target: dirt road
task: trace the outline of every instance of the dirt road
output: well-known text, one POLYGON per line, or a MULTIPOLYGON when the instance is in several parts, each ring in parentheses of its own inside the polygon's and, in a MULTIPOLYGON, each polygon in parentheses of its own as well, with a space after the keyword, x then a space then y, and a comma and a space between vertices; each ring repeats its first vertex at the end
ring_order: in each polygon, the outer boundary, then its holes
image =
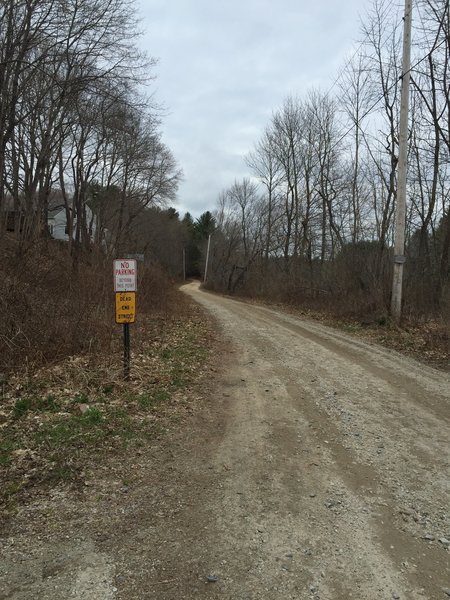
POLYGON ((6 568, 14 582, 0 598, 82 599, 196 599, 307 600, 444 599, 450 597, 449 453, 449 409, 450 381, 448 375, 318 324, 199 291, 197 284, 188 284, 183 289, 215 316, 231 350, 222 357, 224 363, 200 414, 163 449, 155 446, 130 462, 130 488, 123 491, 119 482, 112 491, 107 469, 83 502, 83 510, 68 502, 66 524, 51 539, 44 536, 27 550, 26 540, 18 534, 5 546, 6 568), (21 555, 22 572, 16 568, 21 555))

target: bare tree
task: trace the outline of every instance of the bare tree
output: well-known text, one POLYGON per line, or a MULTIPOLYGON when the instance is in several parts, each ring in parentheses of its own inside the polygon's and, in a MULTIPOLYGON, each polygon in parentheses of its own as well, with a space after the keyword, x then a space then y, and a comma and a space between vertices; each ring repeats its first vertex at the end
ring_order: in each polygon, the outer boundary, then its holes
POLYGON ((348 168, 351 174, 351 210, 350 233, 352 242, 355 243, 361 239, 364 233, 364 215, 367 198, 364 192, 364 183, 362 175, 362 167, 364 147, 364 136, 365 122, 371 111, 371 105, 373 101, 373 91, 369 83, 369 75, 365 57, 359 53, 346 64, 339 81, 339 91, 338 102, 346 117, 352 126, 350 133, 352 139, 350 143, 348 168))
POLYGON ((392 233, 392 219, 395 207, 396 181, 396 172, 398 160, 398 142, 400 55, 400 25, 401 19, 392 14, 392 9, 385 0, 374 0, 372 13, 363 28, 366 41, 365 48, 366 52, 365 59, 370 77, 368 83, 375 98, 379 100, 381 109, 374 112, 374 117, 379 134, 375 137, 364 136, 366 147, 373 164, 372 173, 376 176, 379 185, 373 188, 373 208, 377 225, 379 248, 379 269, 381 278, 382 261, 392 233))
MULTIPOLYGON (((0 208, 7 193, 12 197, 16 214, 25 214, 27 226, 21 233, 27 236, 39 235, 46 232, 49 197, 56 181, 61 181, 61 176, 54 175, 55 168, 67 167, 63 147, 67 148, 66 138, 77 129, 80 136, 74 149, 77 157, 73 164, 74 186, 79 209, 76 213, 82 216, 85 191, 80 176, 82 149, 89 145, 86 123, 80 123, 80 118, 88 119, 86 108, 80 111, 80 106, 87 106, 95 98, 107 90, 106 81, 115 82, 109 88, 133 85, 146 79, 145 72, 152 62, 145 59, 136 48, 134 43, 138 34, 131 0, 21 0, 2 3, 0 10, 0 171, 2 175, 0 187, 0 208)), ((77 222, 75 237, 78 241, 85 228, 81 217, 77 222)))
POLYGON ((246 157, 246 162, 253 172, 259 179, 264 187, 266 192, 266 207, 267 217, 265 221, 264 242, 264 256, 267 264, 270 255, 278 249, 279 240, 276 235, 276 227, 281 218, 281 206, 282 184, 284 179, 282 167, 276 156, 274 142, 271 131, 267 128, 259 142, 255 145, 255 149, 246 157))

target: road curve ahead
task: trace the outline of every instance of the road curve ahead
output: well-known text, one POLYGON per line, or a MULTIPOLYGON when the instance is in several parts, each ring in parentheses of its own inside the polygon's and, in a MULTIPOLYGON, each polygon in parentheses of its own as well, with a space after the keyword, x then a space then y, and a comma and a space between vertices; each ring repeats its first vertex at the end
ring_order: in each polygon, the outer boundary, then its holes
POLYGON ((449 376, 375 345, 368 344, 330 328, 263 307, 251 305, 201 291, 197 283, 186 284, 182 289, 214 315, 234 351, 216 394, 225 400, 226 412, 222 435, 212 455, 210 469, 221 474, 215 489, 204 497, 199 489, 198 505, 209 520, 201 544, 191 550, 213 579, 191 597, 212 598, 358 600, 446 598, 450 595, 449 548, 449 376))

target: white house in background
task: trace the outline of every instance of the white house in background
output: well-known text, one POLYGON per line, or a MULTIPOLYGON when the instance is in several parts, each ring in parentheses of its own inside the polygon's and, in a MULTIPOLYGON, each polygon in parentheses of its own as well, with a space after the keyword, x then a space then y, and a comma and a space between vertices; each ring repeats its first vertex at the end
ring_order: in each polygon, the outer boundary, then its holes
MULTIPOLYGON (((48 213, 48 224, 49 232, 53 239, 65 241, 69 241, 68 228, 66 214, 66 210, 64 205, 55 205, 57 206, 50 207, 48 213)), ((91 240, 94 240, 96 225, 94 216, 91 210, 88 206, 85 206, 86 216, 86 220, 90 233, 91 240)), ((73 228, 75 233, 77 220, 74 216, 73 223, 73 228)))

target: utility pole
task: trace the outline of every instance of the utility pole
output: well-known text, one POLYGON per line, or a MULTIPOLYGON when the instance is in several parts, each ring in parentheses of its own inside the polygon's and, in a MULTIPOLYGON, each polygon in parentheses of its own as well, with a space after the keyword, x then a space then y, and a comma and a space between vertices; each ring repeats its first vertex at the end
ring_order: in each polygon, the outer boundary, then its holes
POLYGON ((204 277, 204 283, 205 283, 207 279, 207 275, 209 259, 210 250, 211 234, 209 234, 207 248, 206 262, 205 266, 204 277))
POLYGON ((412 0, 405 0, 403 43, 402 78, 400 115, 399 134, 399 149, 397 183, 395 228, 394 252, 393 278, 391 308, 391 314, 398 323, 401 317, 403 273, 404 264, 406 259, 404 254, 405 248, 406 202, 406 187, 407 165, 408 138, 409 95, 410 73, 411 38, 412 8, 412 0))
POLYGON ((182 255, 183 259, 183 281, 187 280, 186 279, 186 254, 185 249, 183 246, 183 251, 182 255))

